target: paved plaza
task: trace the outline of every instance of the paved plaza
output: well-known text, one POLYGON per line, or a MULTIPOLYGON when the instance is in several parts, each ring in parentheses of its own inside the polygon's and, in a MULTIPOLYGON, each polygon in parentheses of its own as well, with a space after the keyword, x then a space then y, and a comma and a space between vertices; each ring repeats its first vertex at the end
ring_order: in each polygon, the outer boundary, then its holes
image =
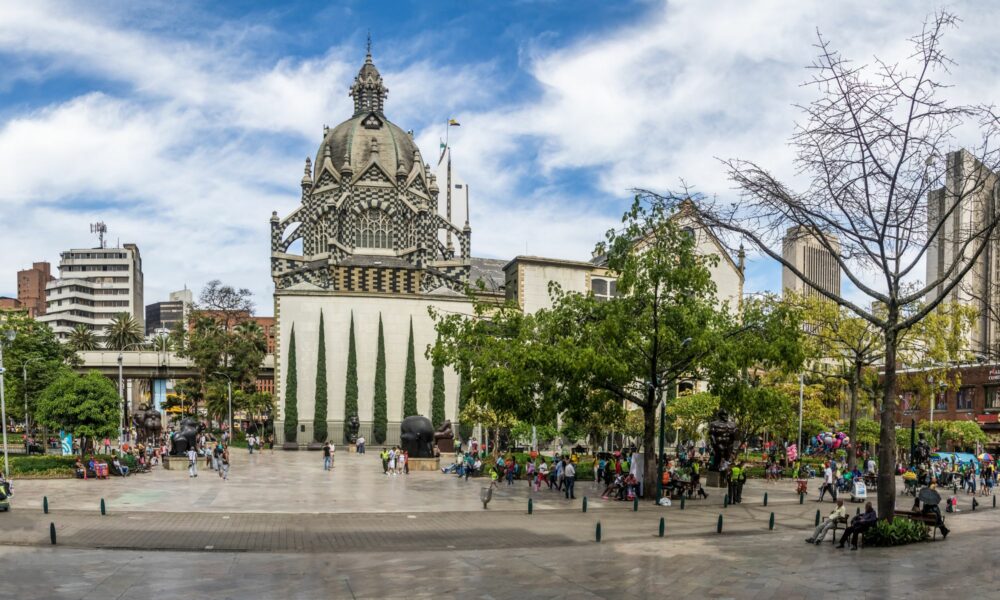
POLYGON ((886 598, 957 593, 967 597, 990 597, 998 587, 994 572, 977 559, 1000 550, 1000 512, 990 508, 948 516, 954 533, 948 540, 891 549, 835 550, 831 544, 813 548, 802 541, 811 531, 817 508, 828 513, 831 503, 798 502, 791 483, 750 483, 742 505, 723 507, 720 495, 667 508, 602 501, 592 483, 580 482, 576 502, 551 492, 529 493, 526 483, 500 487, 487 511, 478 500, 482 480, 462 481, 436 472, 384 477, 377 455, 339 456, 333 473, 323 473, 318 453, 238 454, 228 483, 206 470, 191 479, 182 469, 106 481, 30 480, 16 482, 15 510, 1 516, 4 543, 0 547, 0 598, 439 598, 608 598, 670 596, 718 598, 886 598), (49 523, 56 525, 58 546, 49 545, 49 523), (666 537, 656 536, 661 515, 666 521, 666 537), (719 513, 725 517, 723 534, 715 533, 719 513), (41 512, 42 496, 49 497, 50 514, 41 512), (596 523, 601 522, 602 542, 595 542, 596 523), (104 498, 108 515, 99 514, 100 498, 104 498), (777 522, 773 531, 767 526, 772 511, 777 522), (527 498, 533 498, 534 515, 527 512, 527 498), (588 512, 582 512, 582 496, 588 496, 588 512))

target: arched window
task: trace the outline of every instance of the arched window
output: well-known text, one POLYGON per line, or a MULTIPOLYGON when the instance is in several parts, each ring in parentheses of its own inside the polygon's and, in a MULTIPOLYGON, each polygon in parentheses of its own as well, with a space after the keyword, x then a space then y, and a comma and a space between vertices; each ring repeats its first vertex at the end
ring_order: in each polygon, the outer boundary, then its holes
POLYGON ((370 209, 363 212, 359 219, 356 237, 356 248, 392 249, 393 245, 391 219, 387 213, 378 209, 370 209))

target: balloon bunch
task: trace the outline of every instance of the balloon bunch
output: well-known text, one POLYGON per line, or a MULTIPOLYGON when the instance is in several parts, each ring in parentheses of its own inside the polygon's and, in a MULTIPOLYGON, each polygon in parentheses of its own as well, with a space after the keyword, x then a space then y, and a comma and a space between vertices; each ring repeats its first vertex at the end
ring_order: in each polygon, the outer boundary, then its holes
POLYGON ((815 436, 815 441, 818 446, 828 451, 835 450, 848 447, 850 444, 850 438, 843 432, 825 432, 815 436))

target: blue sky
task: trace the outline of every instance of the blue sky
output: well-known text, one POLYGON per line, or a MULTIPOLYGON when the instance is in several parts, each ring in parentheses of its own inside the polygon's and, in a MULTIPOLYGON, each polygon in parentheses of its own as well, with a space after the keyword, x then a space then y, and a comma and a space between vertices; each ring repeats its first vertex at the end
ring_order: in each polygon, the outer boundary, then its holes
MULTIPOLYGON (((456 172, 470 185, 474 254, 502 258, 527 253, 581 259, 619 218, 634 186, 666 191, 684 180, 701 192, 725 200, 735 195, 718 158, 754 159, 794 181, 788 140, 797 112, 793 104, 810 100, 812 91, 804 87, 817 27, 848 55, 865 63, 873 55, 905 57, 906 39, 937 4, 922 1, 825 3, 752 1, 601 2, 595 1, 409 2, 7 3, 0 5, 0 295, 14 295, 16 270, 40 259, 56 263, 60 250, 94 244, 87 223, 105 220, 111 242, 138 242, 144 258, 147 303, 165 299, 167 292, 216 278, 254 290, 261 314, 270 313, 268 220, 273 209, 284 215, 296 205, 303 158, 316 152, 324 124, 332 126, 351 115, 347 89, 363 59, 366 34, 371 30, 374 56, 390 90, 386 115, 405 129, 413 129, 425 156, 433 156, 449 116, 463 123, 451 131, 456 172)), ((958 62, 949 79, 962 100, 985 102, 997 99, 1000 49, 993 41, 1000 19, 995 3, 959 1, 948 6, 967 20, 945 45, 958 62)), ((751 259, 746 291, 780 288, 780 269, 762 258, 751 259)))

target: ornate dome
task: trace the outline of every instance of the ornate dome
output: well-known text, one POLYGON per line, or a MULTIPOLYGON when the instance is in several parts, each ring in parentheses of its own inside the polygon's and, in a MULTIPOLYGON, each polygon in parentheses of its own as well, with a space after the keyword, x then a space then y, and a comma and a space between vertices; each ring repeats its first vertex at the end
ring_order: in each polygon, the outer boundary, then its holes
POLYGON ((419 151, 411 135, 386 119, 384 112, 384 102, 388 92, 369 52, 350 89, 350 94, 354 100, 355 115, 326 132, 316 156, 316 178, 319 175, 327 147, 336 172, 343 172, 348 164, 353 174, 365 167, 376 152, 376 160, 390 177, 409 174, 414 164, 414 154, 419 151))

